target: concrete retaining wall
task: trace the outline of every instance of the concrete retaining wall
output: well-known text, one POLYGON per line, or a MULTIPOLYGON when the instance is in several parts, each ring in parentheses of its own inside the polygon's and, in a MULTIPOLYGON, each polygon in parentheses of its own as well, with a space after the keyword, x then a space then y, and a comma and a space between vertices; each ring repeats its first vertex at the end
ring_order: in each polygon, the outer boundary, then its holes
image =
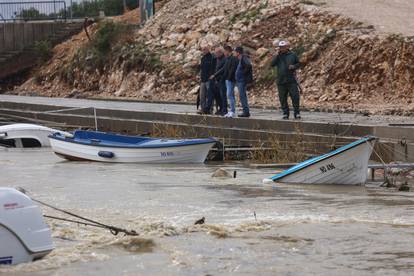
POLYGON ((8 51, 19 51, 28 46, 32 44, 36 41, 42 40, 47 38, 58 30, 62 28, 65 22, 43 21, 39 22, 22 22, 0 23, 0 53, 8 51))
MULTIPOLYGON (((197 115, 181 113, 152 112, 136 110, 127 110, 104 108, 96 108, 98 130, 135 135, 146 133, 162 133, 166 136, 171 136, 171 131, 186 137, 205 137, 210 136, 217 137, 225 146, 246 147, 273 147, 272 141, 280 141, 280 146, 284 147, 284 141, 288 144, 299 140, 303 142, 299 149, 312 156, 331 151, 333 145, 340 146, 354 141, 364 135, 380 134, 381 141, 376 144, 375 150, 384 162, 398 161, 409 162, 414 162, 414 144, 412 128, 402 127, 392 127, 380 126, 344 125, 339 124, 335 125, 319 122, 300 122, 280 120, 242 119, 234 119, 230 120, 222 117, 206 117, 197 115), (405 140, 401 141, 400 135, 404 135, 405 140)), ((71 106, 55 105, 54 99, 50 99, 50 104, 35 104, 29 103, 0 101, 0 114, 40 123, 51 122, 65 125, 70 128, 87 127, 92 129, 96 126, 92 108, 76 109, 71 106), (60 110, 60 112, 50 112, 60 110)), ((381 161, 376 154, 372 154, 372 159, 379 162, 381 161)))

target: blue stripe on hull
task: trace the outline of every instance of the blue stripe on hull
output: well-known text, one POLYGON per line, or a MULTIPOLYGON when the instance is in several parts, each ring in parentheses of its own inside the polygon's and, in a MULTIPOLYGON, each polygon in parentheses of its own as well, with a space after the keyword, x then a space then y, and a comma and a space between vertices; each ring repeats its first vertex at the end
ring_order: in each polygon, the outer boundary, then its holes
POLYGON ((57 133, 49 136, 49 138, 66 142, 87 145, 102 147, 129 148, 160 148, 177 147, 193 145, 210 144, 217 142, 214 138, 196 139, 162 139, 139 136, 132 136, 113 134, 101 132, 76 130, 72 137, 66 137, 57 133))

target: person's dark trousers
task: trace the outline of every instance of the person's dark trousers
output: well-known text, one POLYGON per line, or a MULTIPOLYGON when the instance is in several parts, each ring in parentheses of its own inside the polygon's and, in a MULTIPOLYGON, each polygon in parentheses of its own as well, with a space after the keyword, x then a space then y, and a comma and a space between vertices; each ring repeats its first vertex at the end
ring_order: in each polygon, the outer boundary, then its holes
POLYGON ((200 87, 200 103, 201 109, 204 113, 205 112, 207 104, 208 94, 209 86, 209 82, 201 82, 200 87))
POLYGON ((279 84, 278 86, 278 90, 279 98, 281 106, 283 113, 285 116, 289 116, 288 96, 290 96, 292 103, 295 115, 299 115, 300 113, 300 97, 298 87, 296 83, 289 83, 285 84, 279 84))
POLYGON ((207 90, 207 99, 206 104, 203 111, 207 114, 211 114, 212 109, 213 105, 213 103, 215 96, 215 86, 214 81, 210 80, 208 81, 207 90))
POLYGON ((218 81, 214 81, 214 98, 216 106, 216 109, 217 113, 221 113, 222 107, 222 100, 220 88, 220 83, 218 81))
POLYGON ((218 82, 218 83, 221 99, 221 108, 220 110, 222 115, 223 115, 227 114, 228 110, 227 109, 227 90, 225 81, 224 79, 218 82))
POLYGON ((248 115, 250 116, 248 100, 247 93, 247 86, 245 82, 237 82, 236 84, 239 92, 239 96, 241 104, 243 109, 243 113, 244 115, 248 115))

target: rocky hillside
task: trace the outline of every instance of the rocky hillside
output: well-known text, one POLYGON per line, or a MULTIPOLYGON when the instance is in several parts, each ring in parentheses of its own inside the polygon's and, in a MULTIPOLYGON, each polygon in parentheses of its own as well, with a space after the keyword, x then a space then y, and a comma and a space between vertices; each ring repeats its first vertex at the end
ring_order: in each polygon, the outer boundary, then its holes
POLYGON ((304 64, 299 74, 303 89, 303 102, 306 107, 323 110, 330 109, 342 111, 360 111, 372 113, 410 115, 414 113, 414 39, 396 35, 380 35, 374 28, 338 15, 327 13, 311 1, 265 0, 254 1, 240 0, 169 0, 143 28, 139 29, 129 21, 131 16, 110 21, 101 22, 90 27, 91 41, 82 33, 54 49, 54 57, 45 65, 34 72, 33 77, 15 91, 15 93, 26 94, 37 90, 40 95, 74 97, 122 97, 146 100, 194 101, 197 88, 196 67, 201 54, 200 45, 242 45, 247 48, 254 63, 255 75, 255 85, 249 93, 249 99, 252 104, 264 106, 278 106, 274 81, 276 73, 268 67, 273 53, 272 42, 278 39, 288 39, 304 64))

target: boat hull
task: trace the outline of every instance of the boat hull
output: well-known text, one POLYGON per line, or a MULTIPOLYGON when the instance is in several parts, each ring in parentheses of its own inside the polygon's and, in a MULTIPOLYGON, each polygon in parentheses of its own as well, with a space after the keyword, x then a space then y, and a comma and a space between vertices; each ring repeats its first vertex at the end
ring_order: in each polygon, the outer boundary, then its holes
POLYGON ((209 151, 215 142, 191 145, 157 148, 130 148, 108 147, 80 144, 54 139, 50 139, 51 146, 54 152, 59 156, 72 161, 93 161, 119 163, 203 163, 208 155, 209 151), (102 157, 102 152, 108 153, 112 153, 112 157, 102 157))
POLYGON ((365 183, 367 179, 368 164, 376 139, 371 139, 330 156, 308 163, 306 161, 292 168, 283 173, 276 175, 272 178, 273 181, 283 183, 308 184, 330 184, 353 185, 360 185, 365 183))
POLYGON ((15 189, 0 187, 0 265, 12 265, 26 262, 30 262, 42 258, 54 249, 50 228, 45 224, 41 210, 29 197, 15 189))
POLYGON ((48 136, 52 134, 57 132, 63 135, 70 135, 69 133, 46 127, 38 125, 30 124, 12 124, 10 125, 0 126, 0 145, 2 144, 1 141, 3 141, 6 145, 10 145, 17 148, 34 147, 50 147, 50 142, 48 136))

